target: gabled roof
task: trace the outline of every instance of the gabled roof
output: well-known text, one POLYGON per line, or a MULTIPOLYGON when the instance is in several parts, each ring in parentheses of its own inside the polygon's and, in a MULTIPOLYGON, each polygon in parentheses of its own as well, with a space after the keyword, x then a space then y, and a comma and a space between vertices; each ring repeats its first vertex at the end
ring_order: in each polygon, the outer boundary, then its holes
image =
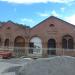
POLYGON ((46 19, 42 21, 33 27, 32 29, 36 28, 38 26, 49 19, 53 18, 63 22, 68 24, 69 25, 73 26, 74 28, 75 26, 75 25, 72 24, 63 20, 59 18, 54 16, 51 16, 46 19))
POLYGON ((8 23, 9 23, 19 26, 23 28, 31 28, 29 26, 21 24, 15 23, 12 21, 10 20, 6 22, 0 22, 0 26, 2 26, 8 23))

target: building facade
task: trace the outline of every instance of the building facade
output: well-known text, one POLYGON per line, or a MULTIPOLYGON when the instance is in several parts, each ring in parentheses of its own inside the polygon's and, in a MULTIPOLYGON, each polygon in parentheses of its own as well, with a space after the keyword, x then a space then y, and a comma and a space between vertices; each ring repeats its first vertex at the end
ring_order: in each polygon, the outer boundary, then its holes
POLYGON ((53 16, 50 16, 50 17, 41 22, 32 28, 26 27, 28 26, 23 26, 19 24, 14 23, 10 21, 4 23, 0 23, 0 50, 10 50, 14 52, 16 54, 14 55, 27 56, 39 56, 46 57, 50 55, 68 55, 75 56, 75 26, 58 18, 53 16))

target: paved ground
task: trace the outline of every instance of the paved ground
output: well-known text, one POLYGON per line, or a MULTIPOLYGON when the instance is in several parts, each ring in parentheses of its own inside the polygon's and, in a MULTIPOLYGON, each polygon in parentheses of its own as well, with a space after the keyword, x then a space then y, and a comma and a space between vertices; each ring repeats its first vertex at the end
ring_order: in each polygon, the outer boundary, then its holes
POLYGON ((57 57, 45 58, 37 59, 37 60, 31 63, 29 63, 21 68, 17 73, 17 75, 75 75, 75 57, 63 56, 55 56, 57 57))
POLYGON ((54 56, 56 57, 45 58, 41 58, 34 60, 33 60, 29 58, 28 59, 24 58, 9 59, 0 59, 0 75, 75 75, 75 57, 65 56, 54 56))
POLYGON ((0 59, 0 75, 15 75, 15 73, 20 67, 25 65, 30 62, 32 62, 32 59, 28 58, 27 59, 21 58, 17 58, 15 59, 0 59))

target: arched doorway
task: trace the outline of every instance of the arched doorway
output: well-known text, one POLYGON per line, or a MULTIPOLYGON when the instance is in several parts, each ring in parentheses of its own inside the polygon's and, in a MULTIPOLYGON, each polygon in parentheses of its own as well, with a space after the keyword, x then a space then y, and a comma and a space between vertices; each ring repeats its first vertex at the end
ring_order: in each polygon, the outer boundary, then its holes
POLYGON ((67 49, 73 49, 74 48, 74 44, 72 36, 68 35, 65 35, 62 39, 62 48, 67 49))
POLYGON ((23 37, 19 36, 15 38, 14 45, 15 46, 14 50, 16 57, 24 56, 25 54, 25 39, 23 37))
POLYGON ((29 53, 38 54, 42 54, 42 40, 38 37, 33 37, 30 41, 29 46, 30 48, 29 53))
POLYGON ((56 46, 56 42, 55 39, 49 39, 48 42, 48 55, 56 55, 56 48, 55 50, 56 46))
POLYGON ((19 36, 17 37, 16 38, 14 44, 15 47, 24 47, 25 45, 25 41, 23 37, 19 36))

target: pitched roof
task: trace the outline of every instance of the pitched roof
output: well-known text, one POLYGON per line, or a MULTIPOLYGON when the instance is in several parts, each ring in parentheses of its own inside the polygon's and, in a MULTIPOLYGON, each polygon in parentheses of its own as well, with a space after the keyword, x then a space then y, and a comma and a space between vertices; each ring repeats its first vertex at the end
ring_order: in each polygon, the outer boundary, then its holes
POLYGON ((2 26, 8 23, 9 23, 19 26, 23 28, 31 28, 29 26, 21 24, 15 23, 12 21, 10 20, 6 22, 0 22, 0 26, 2 26))
POLYGON ((69 25, 73 26, 74 28, 75 26, 75 25, 72 24, 63 20, 59 18, 54 16, 51 16, 46 19, 42 21, 33 27, 32 29, 35 28, 41 24, 49 19, 53 18, 63 22, 68 24, 69 25))

